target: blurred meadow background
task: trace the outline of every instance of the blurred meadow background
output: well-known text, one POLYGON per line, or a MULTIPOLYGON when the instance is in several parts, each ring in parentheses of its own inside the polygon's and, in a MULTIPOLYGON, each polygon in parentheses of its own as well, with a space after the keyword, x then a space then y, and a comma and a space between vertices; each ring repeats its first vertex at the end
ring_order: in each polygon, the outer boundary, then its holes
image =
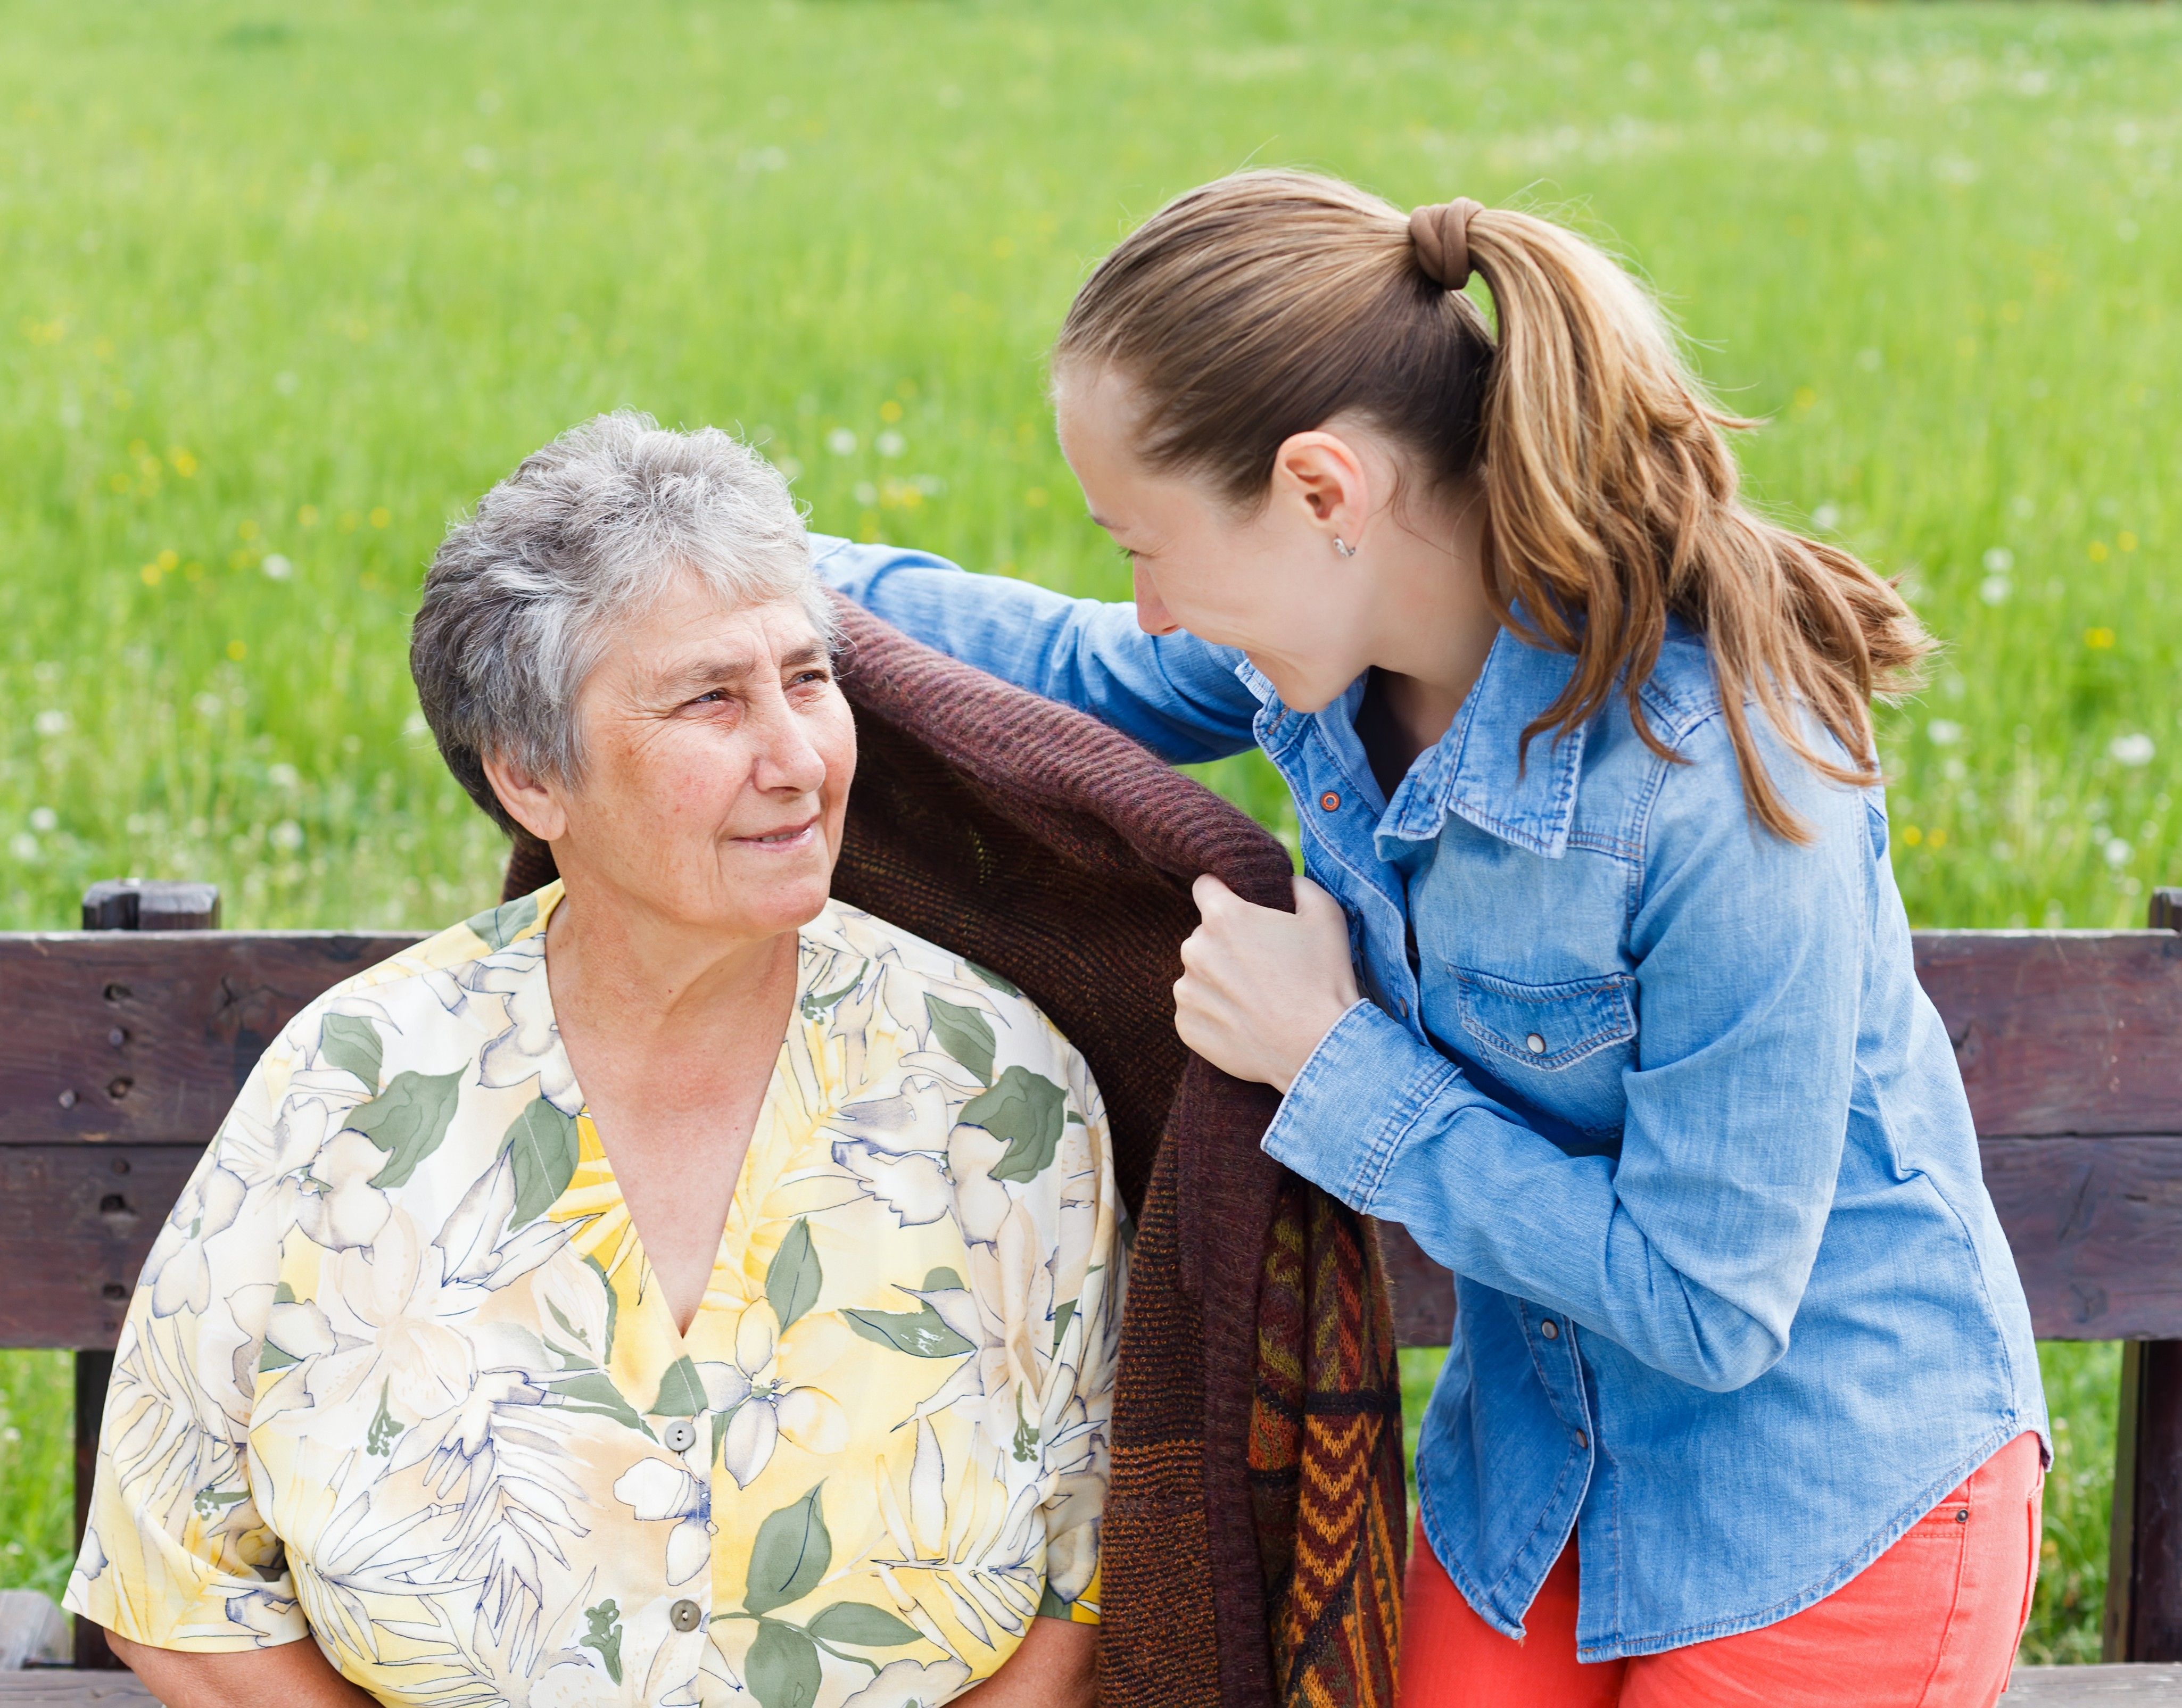
MULTIPOLYGON (((817 528, 914 544, 1075 591, 1122 596, 1124 570, 1088 522, 1049 432, 1040 356, 1086 266, 1170 194, 1243 163, 1307 163, 1352 175, 1405 205, 1461 193, 1560 214, 1613 246, 1661 291, 1720 394, 1760 422, 1743 455, 1763 501, 1896 573, 1949 648, 1926 694, 1884 718, 1899 880, 1919 925, 2136 925, 2153 883, 2182 882, 2182 820, 2173 802, 2182 611, 2170 589, 2181 536, 2182 11, 2169 5, 1725 3, 1102 0, 1064 9, 953 0, 444 3, 0 1, 0 927, 67 928, 88 882, 126 874, 216 881, 230 926, 433 926, 493 894, 502 848, 423 736, 406 667, 406 626, 423 567, 447 522, 525 452, 578 418, 616 406, 743 428, 791 474, 817 528)), ((2046 1348, 2058 1443, 2030 1658, 2095 1659, 2104 1580, 2116 1362, 2112 1346, 2046 1348)), ((0 1353, 0 1585, 62 1586, 69 1539, 68 1385, 58 1356, 0 1353)), ((1215 784, 1292 834, 1278 784, 1254 760, 1210 768, 1215 784)), ((1434 1358, 1409 1354, 1419 1398, 1434 1358)))

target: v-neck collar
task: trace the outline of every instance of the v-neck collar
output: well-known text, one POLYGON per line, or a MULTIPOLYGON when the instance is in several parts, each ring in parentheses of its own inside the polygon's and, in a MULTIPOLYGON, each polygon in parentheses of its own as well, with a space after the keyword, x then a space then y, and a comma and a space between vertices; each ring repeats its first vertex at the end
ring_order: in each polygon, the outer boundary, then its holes
POLYGON ((539 981, 539 998, 551 1026, 545 1066, 576 1108, 577 1157, 568 1185, 544 1213, 551 1219, 582 1222, 571 1243, 636 1319, 618 1324, 617 1341, 625 1347, 634 1335, 653 1351, 635 1360, 635 1368, 663 1371, 717 1335, 706 1333, 708 1317, 734 1313, 745 1302, 736 1283, 757 1208, 778 1177, 796 1137, 785 1132, 787 1093, 795 1078, 791 1059, 816 955, 807 933, 826 914, 797 932, 795 982, 788 1020, 742 1157, 703 1295, 686 1330, 678 1326, 651 1263, 630 1208, 564 1046, 548 975, 546 936, 551 916, 566 893, 558 881, 540 893, 535 929, 536 959, 530 976, 539 981))

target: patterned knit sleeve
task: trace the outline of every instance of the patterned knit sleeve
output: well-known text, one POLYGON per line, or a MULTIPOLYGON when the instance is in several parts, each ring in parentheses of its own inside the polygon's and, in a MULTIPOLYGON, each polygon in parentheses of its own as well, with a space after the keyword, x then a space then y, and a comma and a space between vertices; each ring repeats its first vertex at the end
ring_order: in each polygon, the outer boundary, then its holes
POLYGON ((151 1252, 122 1329, 108 1390, 85 1539, 64 1600, 67 1609, 134 1642, 169 1650, 222 1653, 275 1645, 307 1636, 280 1542, 266 1526, 252 1493, 246 1444, 255 1383, 274 1295, 284 1208, 298 1191, 284 1166, 299 1136, 282 1105, 292 1064, 285 1036, 261 1060, 165 1223, 151 1252))
POLYGON ((1062 1065, 1069 1093, 1068 1120, 1061 1143, 1060 1238, 1052 1258, 1054 1307, 1050 1363, 1046 1372, 1042 1437, 1046 1462, 1046 1586, 1038 1614, 1094 1624, 1100 1621, 1099 1559, 1101 1523, 1109 1478, 1111 1416, 1126 1274, 1126 1213, 1116 1190, 1107 1119, 1098 1087, 1080 1055, 1068 1047, 1062 1065))

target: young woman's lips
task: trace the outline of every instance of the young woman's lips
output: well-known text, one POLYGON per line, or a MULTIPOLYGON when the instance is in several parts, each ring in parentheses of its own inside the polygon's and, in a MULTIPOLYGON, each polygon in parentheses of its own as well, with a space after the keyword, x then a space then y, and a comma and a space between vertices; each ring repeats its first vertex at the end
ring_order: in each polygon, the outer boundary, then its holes
POLYGON ((811 818, 796 825, 756 835, 740 837, 734 839, 739 844, 769 852, 793 851, 807 846, 815 838, 818 821, 815 814, 811 818))

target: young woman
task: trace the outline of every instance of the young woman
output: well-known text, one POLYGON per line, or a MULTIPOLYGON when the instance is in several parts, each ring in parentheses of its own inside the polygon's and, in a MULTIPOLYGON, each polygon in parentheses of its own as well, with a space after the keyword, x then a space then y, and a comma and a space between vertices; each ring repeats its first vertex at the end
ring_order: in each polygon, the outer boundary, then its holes
POLYGON ((1741 503, 1723 416, 1688 374, 1651 301, 1609 257, 1553 223, 1463 200, 1408 215, 1337 181, 1253 172, 1199 188, 1158 213, 1096 269, 1071 309, 1053 366, 1061 442, 1092 510, 1133 567, 1134 610, 1064 598, 887 547, 821 546, 820 573, 876 611, 955 655, 1088 710, 1184 762, 1261 746, 1294 791, 1306 860, 1293 914, 1254 908, 1206 878, 1176 999, 1182 1037, 1219 1066, 1285 1092, 1267 1151, 1363 1212, 1402 1222, 1458 1278, 1459 1333, 1424 1427, 1403 1677, 1405 1705, 1991 1704, 2004 1687, 2035 1575, 2046 1418, 2026 1302, 1989 1199, 1949 1039, 1914 979, 1906 917, 1891 876, 1869 698, 1908 685, 1929 641, 1894 589, 1845 553, 1767 522, 1741 503), (1490 293, 1495 332, 1464 289, 1475 275, 1490 293))

